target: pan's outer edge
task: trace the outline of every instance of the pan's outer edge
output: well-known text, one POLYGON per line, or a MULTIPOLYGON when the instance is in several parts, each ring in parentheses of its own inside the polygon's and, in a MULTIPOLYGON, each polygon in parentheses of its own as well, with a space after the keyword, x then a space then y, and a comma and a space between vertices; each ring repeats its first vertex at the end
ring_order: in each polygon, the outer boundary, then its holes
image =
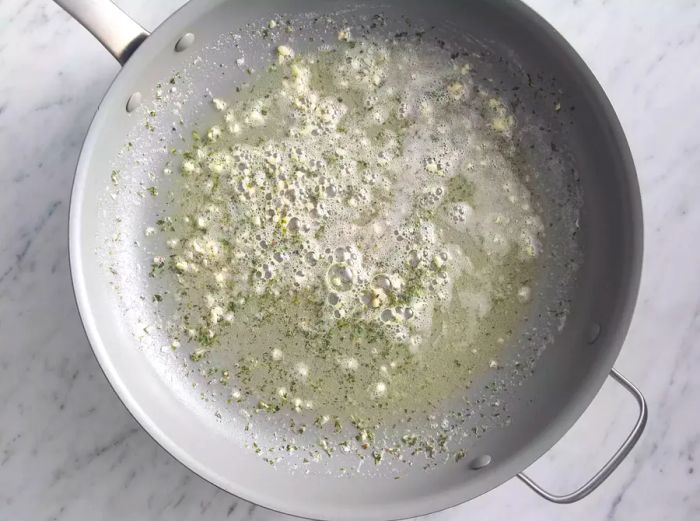
MULTIPOLYGON (((546 452, 569 430, 590 404, 602 386, 620 350, 631 321, 637 297, 641 275, 643 244, 643 226, 641 197, 632 156, 621 125, 609 100, 593 74, 583 60, 563 37, 537 12, 518 0, 507 0, 509 8, 519 10, 522 17, 530 20, 555 41, 560 50, 585 79, 587 88, 595 99, 617 144, 625 168, 634 227, 630 232, 631 248, 628 275, 625 287, 625 304, 617 329, 620 342, 607 348, 609 363, 590 379, 585 393, 580 393, 578 402, 567 411, 566 420, 559 419, 539 446, 533 445, 516 456, 509 466, 515 470, 509 475, 499 478, 482 492, 441 508, 407 513, 399 518, 394 516, 384 519, 401 519, 428 514, 453 507, 495 488, 529 466, 546 452)), ((112 96, 121 73, 116 76, 99 105, 82 146, 71 191, 68 234, 69 250, 69 267, 73 284, 74 296, 86 335, 101 368, 116 395, 141 427, 165 450, 183 465, 222 490, 275 511, 304 518, 328 519, 329 512, 317 512, 312 506, 304 511, 289 512, 269 499, 269 494, 261 496, 230 491, 221 487, 206 469, 200 468, 188 454, 183 454, 167 435, 159 430, 138 407, 126 390, 121 390, 119 379, 106 360, 95 346, 100 344, 99 335, 93 325, 91 313, 86 300, 86 289, 83 283, 80 254, 79 227, 82 209, 74 202, 82 198, 82 178, 87 175, 87 154, 96 138, 96 124, 103 106, 112 96)), ((226 0, 193 0, 174 12, 152 34, 162 33, 170 20, 202 11, 203 6, 215 6, 226 0)), ((131 61, 137 60, 141 49, 136 49, 131 61)), ((149 45, 150 37, 143 45, 149 45)), ((124 68, 131 66, 128 61, 124 68)), ((348 519, 358 518, 342 516, 348 519)))

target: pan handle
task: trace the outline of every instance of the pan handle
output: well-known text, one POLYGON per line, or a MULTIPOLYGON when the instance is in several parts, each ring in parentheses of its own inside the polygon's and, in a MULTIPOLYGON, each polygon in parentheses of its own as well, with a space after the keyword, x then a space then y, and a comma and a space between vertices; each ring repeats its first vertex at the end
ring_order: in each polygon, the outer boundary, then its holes
POLYGON ((96 37, 111 54, 123 65, 137 48, 150 34, 145 29, 109 0, 53 0, 96 37))
POLYGON ((516 476, 535 492, 549 501, 560 504, 567 504, 581 500, 601 485, 626 457, 640 437, 646 425, 648 413, 646 402, 641 392, 626 378, 613 368, 609 375, 614 379, 634 397, 639 407, 639 414, 636 422, 632 430, 623 443, 615 453, 597 473, 586 483, 578 489, 571 493, 563 495, 555 495, 545 490, 524 473, 520 473, 516 476))

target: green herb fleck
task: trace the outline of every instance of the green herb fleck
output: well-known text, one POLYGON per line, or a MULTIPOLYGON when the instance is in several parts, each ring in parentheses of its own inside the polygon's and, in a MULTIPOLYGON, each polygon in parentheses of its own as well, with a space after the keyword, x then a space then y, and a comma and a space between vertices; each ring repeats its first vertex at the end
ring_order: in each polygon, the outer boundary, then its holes
POLYGON ((190 356, 191 361, 195 362, 199 362, 200 361, 208 354, 208 350, 204 349, 196 349, 190 356))

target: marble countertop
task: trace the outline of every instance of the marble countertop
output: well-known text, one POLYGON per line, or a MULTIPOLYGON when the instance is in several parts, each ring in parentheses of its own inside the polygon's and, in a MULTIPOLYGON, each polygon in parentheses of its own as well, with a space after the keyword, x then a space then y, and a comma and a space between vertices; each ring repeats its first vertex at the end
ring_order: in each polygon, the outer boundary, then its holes
MULTIPOLYGON (((176 462, 139 427, 113 393, 96 362, 82 330, 71 290, 66 239, 71 181, 80 146, 96 106, 118 69, 116 61, 83 29, 49 0, 3 0, 0 4, 0 272, 0 520, 228 519, 257 521, 291 519, 251 505, 213 487, 176 462)), ((616 366, 642 389, 649 402, 650 420, 644 437, 627 459, 597 492, 577 504, 562 507, 544 502, 516 479, 469 503, 423 519, 431 521, 453 521, 472 518, 538 520, 700 520, 700 300, 700 102, 700 3, 681 0, 662 2, 623 0, 529 0, 578 50, 606 89, 626 131, 639 174, 644 206, 646 248, 640 297, 630 333, 616 366)), ((586 480, 612 453, 634 421, 634 403, 616 386, 609 382, 572 431, 528 472, 555 491, 567 491, 586 480)), ((153 28, 183 0, 123 0, 116 2, 147 27, 153 28)))

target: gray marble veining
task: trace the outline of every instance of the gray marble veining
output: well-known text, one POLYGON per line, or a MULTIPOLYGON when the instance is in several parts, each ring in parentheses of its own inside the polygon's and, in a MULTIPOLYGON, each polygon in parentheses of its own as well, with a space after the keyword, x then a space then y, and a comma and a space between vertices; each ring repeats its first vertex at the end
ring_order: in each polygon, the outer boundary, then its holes
MULTIPOLYGON (((222 519, 259 521, 284 518, 226 494, 189 472, 152 441, 124 409, 101 373, 83 333, 72 296, 67 255, 67 220, 71 180, 80 147, 96 105, 119 68, 108 53, 87 33, 49 0, 4 0, 0 5, 0 350, 0 520, 222 519)), ((529 0, 530 4, 555 25, 583 56, 605 88, 625 128, 638 169, 644 205, 646 250, 642 284, 636 316, 617 366, 647 394, 651 413, 646 434, 628 459, 598 491, 577 505, 548 505, 515 480, 467 504, 426 518, 431 521, 473 518, 539 520, 553 519, 700 520, 700 380, 695 376, 700 370, 700 169, 700 105, 696 99, 700 88, 700 3, 692 1, 574 0, 529 0)), ((612 384, 606 384, 591 408, 559 444, 529 470, 531 474, 560 492, 577 486, 610 455, 633 421, 634 413, 630 399, 612 384)), ((143 2, 124 0, 116 2, 151 29, 182 0, 143 2)))

